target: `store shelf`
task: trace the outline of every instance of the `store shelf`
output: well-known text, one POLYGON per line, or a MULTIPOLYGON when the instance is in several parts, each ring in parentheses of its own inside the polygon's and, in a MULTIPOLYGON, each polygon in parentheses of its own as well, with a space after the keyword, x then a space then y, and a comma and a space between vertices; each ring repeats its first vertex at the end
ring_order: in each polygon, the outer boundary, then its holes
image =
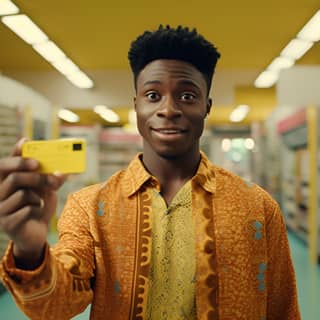
MULTIPOLYGON (((15 108, 8 107, 0 104, 0 158, 7 157, 11 152, 15 143, 16 143, 21 131, 19 123, 18 110, 15 108)), ((8 244, 9 239, 4 232, 0 230, 0 260, 3 255, 8 244)))
POLYGON ((5 157, 9 155, 20 134, 21 130, 19 125, 18 116, 18 112, 16 108, 7 107, 0 104, 0 158, 5 157))
MULTIPOLYGON (((314 157, 315 153, 314 150, 316 138, 316 130, 311 130, 310 118, 309 113, 310 110, 306 108, 281 121, 278 125, 278 131, 281 135, 282 139, 281 158, 282 186, 282 210, 288 227, 300 238, 308 244, 313 255, 318 254, 320 257, 320 245, 316 250, 315 240, 320 244, 320 234, 315 231, 314 227, 320 229, 319 221, 317 226, 311 222, 315 214, 319 214, 320 202, 320 193, 314 182, 320 172, 314 173, 314 157), (314 199, 316 192, 319 204, 317 209, 314 204, 314 199), (315 134, 310 136, 311 132, 315 134)), ((319 121, 313 115, 311 118, 319 124, 319 121)), ((313 127, 319 127, 319 125, 312 124, 313 127)), ((320 157, 317 162, 319 163, 320 157)))

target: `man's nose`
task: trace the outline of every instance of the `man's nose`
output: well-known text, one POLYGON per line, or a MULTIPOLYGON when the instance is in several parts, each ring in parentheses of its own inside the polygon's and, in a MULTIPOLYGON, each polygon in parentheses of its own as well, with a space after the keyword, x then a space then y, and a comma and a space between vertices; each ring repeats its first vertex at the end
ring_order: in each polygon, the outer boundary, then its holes
POLYGON ((182 114, 182 112, 174 97, 170 96, 167 96, 162 102, 158 110, 157 115, 161 117, 172 118, 176 118, 181 116, 182 114))

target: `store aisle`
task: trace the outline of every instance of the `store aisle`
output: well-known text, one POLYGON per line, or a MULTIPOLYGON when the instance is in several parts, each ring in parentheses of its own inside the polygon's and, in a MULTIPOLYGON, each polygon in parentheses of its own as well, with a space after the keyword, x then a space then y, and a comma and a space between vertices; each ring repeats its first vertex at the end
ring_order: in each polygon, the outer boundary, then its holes
MULTIPOLYGON (((302 320, 316 320, 320 319, 320 306, 319 302, 320 290, 320 267, 319 265, 315 267, 310 266, 308 259, 308 253, 304 244, 293 235, 289 233, 289 240, 296 272, 298 286, 300 309, 301 307, 302 320)), ((16 307, 10 296, 7 293, 0 296, 0 316, 1 320, 28 320, 16 307)), ((82 320, 89 319, 89 307, 83 314, 81 314, 73 319, 82 320)), ((54 242, 55 236, 51 236, 51 242, 54 242)))

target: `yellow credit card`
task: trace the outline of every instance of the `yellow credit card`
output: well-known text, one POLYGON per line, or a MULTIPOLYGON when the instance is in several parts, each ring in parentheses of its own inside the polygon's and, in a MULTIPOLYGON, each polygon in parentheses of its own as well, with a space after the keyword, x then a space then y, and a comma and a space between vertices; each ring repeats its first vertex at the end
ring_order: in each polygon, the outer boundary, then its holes
POLYGON ((40 140, 28 141, 22 145, 22 156, 25 158, 32 158, 38 160, 40 164, 39 172, 44 173, 80 173, 85 171, 86 165, 86 142, 84 139, 70 138, 72 139, 40 140))

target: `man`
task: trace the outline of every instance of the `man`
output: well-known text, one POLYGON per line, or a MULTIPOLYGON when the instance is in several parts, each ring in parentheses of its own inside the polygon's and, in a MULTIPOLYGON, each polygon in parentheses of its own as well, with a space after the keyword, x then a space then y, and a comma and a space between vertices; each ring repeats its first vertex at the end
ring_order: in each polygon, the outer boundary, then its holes
POLYGON ((17 146, 13 156, 0 161, 0 223, 12 240, 1 265, 1 278, 22 310, 32 319, 68 319, 84 310, 92 302, 90 319, 194 319, 253 320, 272 319, 287 320, 300 319, 298 308, 293 267, 291 261, 285 227, 278 205, 265 191, 212 164, 199 149, 199 140, 212 103, 209 94, 212 77, 219 54, 213 45, 196 32, 187 28, 161 27, 153 32, 145 32, 132 43, 129 55, 136 90, 135 105, 138 127, 143 139, 143 152, 135 158, 125 170, 117 173, 104 184, 91 186, 70 195, 59 221, 59 243, 51 249, 46 242, 47 224, 54 211, 56 200, 55 190, 63 183, 63 178, 55 176, 42 176, 36 173, 38 163, 31 159, 25 160, 20 157, 21 142, 17 146))

